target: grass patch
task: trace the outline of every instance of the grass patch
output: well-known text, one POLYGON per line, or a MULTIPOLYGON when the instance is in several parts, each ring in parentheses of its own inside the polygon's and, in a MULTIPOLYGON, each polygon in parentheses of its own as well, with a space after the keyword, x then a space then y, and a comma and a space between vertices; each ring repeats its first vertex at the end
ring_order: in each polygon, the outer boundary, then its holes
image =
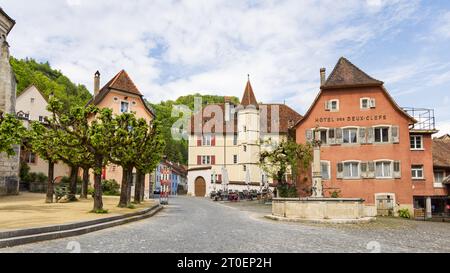
POLYGON ((100 210, 93 210, 89 213, 100 214, 108 214, 109 212, 108 210, 102 209, 100 210))
POLYGON ((133 204, 131 204, 126 207, 129 209, 136 209, 136 206, 133 204))

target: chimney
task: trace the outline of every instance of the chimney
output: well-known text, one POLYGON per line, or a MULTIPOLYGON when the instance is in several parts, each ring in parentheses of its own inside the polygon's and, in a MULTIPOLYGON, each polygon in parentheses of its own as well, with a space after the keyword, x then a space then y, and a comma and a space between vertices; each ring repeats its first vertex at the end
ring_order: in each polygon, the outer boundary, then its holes
POLYGON ((321 68, 320 70, 321 86, 324 86, 326 82, 326 70, 325 68, 321 68))
POLYGON ((95 74, 94 81, 94 96, 97 96, 100 90, 100 73, 98 70, 95 74))

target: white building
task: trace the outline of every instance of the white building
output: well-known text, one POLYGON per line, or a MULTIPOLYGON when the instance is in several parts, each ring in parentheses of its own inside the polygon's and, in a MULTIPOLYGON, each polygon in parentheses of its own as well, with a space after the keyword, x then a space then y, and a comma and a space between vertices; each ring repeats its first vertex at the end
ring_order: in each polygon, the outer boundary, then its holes
POLYGON ((266 104, 258 103, 254 94, 250 81, 248 81, 241 104, 237 106, 227 100, 222 104, 212 104, 205 107, 191 119, 189 141, 188 189, 190 195, 200 197, 208 196, 212 191, 224 189, 223 181, 227 180, 224 175, 228 176, 228 189, 241 191, 248 189, 260 190, 262 183, 268 181, 273 187, 273 182, 259 167, 259 156, 262 150, 271 148, 266 142, 270 139, 273 144, 287 139, 291 128, 301 119, 301 115, 284 104, 266 104))

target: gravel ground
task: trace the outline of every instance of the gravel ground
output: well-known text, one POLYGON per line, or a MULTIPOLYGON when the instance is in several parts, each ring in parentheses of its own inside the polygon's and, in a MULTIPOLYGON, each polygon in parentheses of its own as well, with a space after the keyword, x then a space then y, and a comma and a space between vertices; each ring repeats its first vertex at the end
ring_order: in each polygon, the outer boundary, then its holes
POLYGON ((355 225, 326 225, 276 222, 264 219, 264 215, 270 214, 271 207, 252 202, 230 203, 215 203, 209 200, 180 197, 171 200, 171 205, 152 218, 139 222, 77 237, 39 243, 0 250, 0 252, 35 252, 39 253, 58 252, 66 253, 80 245, 80 252, 93 253, 124 253, 134 252, 152 253, 156 252, 173 253, 187 253, 191 252, 210 253, 271 253, 275 252, 290 253, 327 252, 325 253, 346 252, 366 253, 371 252, 450 252, 450 225, 446 223, 420 222, 387 218, 383 218, 374 223, 355 225))

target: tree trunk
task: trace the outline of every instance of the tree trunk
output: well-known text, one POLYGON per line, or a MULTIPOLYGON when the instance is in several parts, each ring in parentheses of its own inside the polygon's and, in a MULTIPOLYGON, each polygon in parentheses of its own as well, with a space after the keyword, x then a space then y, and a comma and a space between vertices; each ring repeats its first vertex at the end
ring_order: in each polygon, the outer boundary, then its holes
POLYGON ((138 170, 136 176, 135 192, 134 197, 134 203, 139 204, 141 203, 141 199, 142 183, 142 175, 141 171, 138 170))
POLYGON ((128 191, 128 168, 124 167, 122 167, 122 179, 121 188, 120 201, 118 206, 123 208, 129 206, 128 191))
POLYGON ((79 168, 78 166, 75 166, 71 167, 70 179, 69 192, 68 201, 72 202, 77 201, 76 195, 77 191, 78 173, 79 168))
POLYGON ((145 189, 146 175, 144 172, 141 176, 141 201, 142 203, 145 199, 145 189))
POLYGON ((127 172, 128 172, 127 179, 128 179, 127 184, 127 202, 129 206, 131 203, 131 197, 133 181, 133 167, 130 167, 127 172))
POLYGON ((83 168, 83 180, 81 196, 80 198, 83 199, 88 199, 88 195, 89 181, 89 168, 83 168))
POLYGON ((99 156, 96 159, 96 163, 95 165, 96 169, 94 177, 94 207, 93 212, 98 212, 103 210, 102 191, 102 176, 101 171, 103 167, 103 157, 99 156), (100 169, 100 172, 96 171, 100 169))
POLYGON ((54 162, 49 161, 48 166, 48 179, 47 188, 46 203, 53 203, 54 187, 54 162))

